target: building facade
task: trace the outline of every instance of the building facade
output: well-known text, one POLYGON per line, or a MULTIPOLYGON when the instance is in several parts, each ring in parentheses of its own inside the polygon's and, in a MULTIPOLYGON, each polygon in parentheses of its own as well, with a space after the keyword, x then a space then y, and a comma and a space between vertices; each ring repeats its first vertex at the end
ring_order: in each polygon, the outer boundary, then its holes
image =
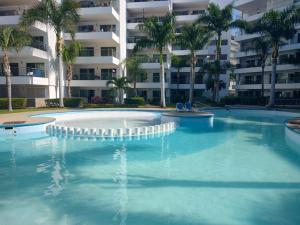
MULTIPOLYGON (((18 52, 12 51, 9 52, 9 57, 12 75, 12 93, 13 97, 25 97, 33 99, 55 98, 59 96, 58 83, 55 60, 56 55, 55 48, 55 33, 49 26, 40 23, 36 23, 29 28, 29 31, 33 39, 31 44, 22 49, 18 52)), ((36 2, 33 0, 0 0, 0 26, 15 26, 19 23, 21 15, 24 11, 32 6, 36 2)), ((3 53, 0 48, 0 96, 6 96, 6 89, 5 85, 6 83, 3 71, 3 67, 2 63, 3 53)))
MULTIPOLYGON (((236 90, 238 95, 252 97, 261 95, 262 79, 264 79, 265 87, 265 96, 270 97, 271 77, 271 56, 268 57, 265 70, 266 70, 264 78, 261 74, 261 62, 255 50, 253 50, 253 40, 261 36, 258 34, 247 34, 242 32, 236 36, 236 41, 240 43, 240 50, 236 55, 239 61, 236 72, 237 76, 236 90)), ((300 24, 296 25, 297 33, 294 37, 281 45, 279 52, 279 59, 277 68, 276 91, 276 99, 300 99, 300 24)), ((262 15, 270 9, 281 10, 293 5, 299 8, 300 4, 300 0, 237 0, 235 3, 235 8, 241 12, 241 17, 250 22, 255 21, 263 16, 262 15)))
MULTIPOLYGON (((185 24, 194 22, 208 8, 209 0, 106 0, 77 0, 80 5, 80 21, 77 26, 75 39, 82 43, 82 50, 74 65, 73 78, 71 84, 73 97, 83 97, 90 101, 96 96, 105 101, 111 98, 109 89, 106 85, 107 81, 114 77, 126 76, 126 70, 123 63, 125 58, 130 56, 137 40, 144 35, 139 29, 139 25, 143 23, 144 19, 150 16, 163 16, 170 11, 176 14, 176 30, 180 33, 180 28, 185 24)), ((13 74, 13 97, 44 98, 55 98, 59 96, 58 83, 55 60, 55 35, 49 26, 42 24, 36 24, 29 30, 34 37, 34 43, 18 52, 11 52, 10 58, 13 74)), ((188 97, 190 68, 188 64, 180 70, 180 78, 177 82, 176 69, 171 66, 171 54, 183 57, 188 55, 189 51, 174 45, 165 47, 165 57, 166 97, 168 102, 174 101, 174 92, 179 91, 182 96, 188 97)), ((158 102, 160 98, 160 81, 158 52, 153 49, 144 49, 140 54, 147 56, 141 66, 147 71, 147 77, 138 81, 137 86, 139 95, 144 97, 149 102, 158 102)), ((16 25, 22 12, 33 4, 36 0, 27 0, 23 1, 17 0, 5 0, 0 2, 0 25, 16 25)), ((223 34, 221 59, 235 63, 235 55, 239 48, 238 44, 234 41, 230 31, 223 34)), ((196 72, 195 99, 205 96, 210 98, 211 92, 206 90, 206 86, 202 76, 196 72)), ((198 63, 208 58, 215 59, 215 41, 213 41, 204 48, 197 51, 198 63)), ((228 72, 226 71, 221 75, 221 79, 227 86, 220 91, 220 96, 227 96, 230 84, 228 72)), ((5 78, 0 76, 1 96, 5 96, 5 78)), ((64 37, 66 42, 71 40, 71 35, 65 32, 64 37)), ((200 69, 198 64, 196 71, 200 69)))

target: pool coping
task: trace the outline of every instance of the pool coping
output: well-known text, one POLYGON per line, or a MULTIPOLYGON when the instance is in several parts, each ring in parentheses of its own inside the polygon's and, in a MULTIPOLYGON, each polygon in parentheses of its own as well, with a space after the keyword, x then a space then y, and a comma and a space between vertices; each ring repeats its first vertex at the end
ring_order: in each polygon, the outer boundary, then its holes
MULTIPOLYGON (((68 112, 91 111, 119 111, 117 110, 126 111, 135 111, 170 112, 174 112, 176 109, 166 108, 88 108, 84 109, 81 108, 77 109, 64 109, 50 110, 31 112, 9 113, 0 115, 0 128, 11 127, 21 127, 38 125, 50 123, 54 122, 56 119, 52 117, 39 117, 39 115, 48 114, 63 113, 68 112), (12 121, 16 122, 20 121, 24 121, 24 123, 18 124, 10 124, 8 123, 12 121), (2 124, 7 122, 8 124, 2 124)), ((279 109, 268 109, 260 107, 237 107, 239 106, 233 107, 232 106, 228 109, 223 107, 206 107, 200 109, 205 111, 212 110, 232 110, 230 109, 237 110, 237 109, 244 110, 251 110, 272 111, 287 112, 296 113, 300 113, 287 110, 279 109)), ((295 119, 296 118, 290 118, 295 119)))

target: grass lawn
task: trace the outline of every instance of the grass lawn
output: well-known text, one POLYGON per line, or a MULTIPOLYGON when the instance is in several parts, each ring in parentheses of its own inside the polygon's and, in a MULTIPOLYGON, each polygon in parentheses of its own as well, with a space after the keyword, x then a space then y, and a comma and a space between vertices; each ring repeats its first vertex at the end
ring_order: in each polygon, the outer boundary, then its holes
POLYGON ((10 112, 7 110, 0 110, 0 114, 14 113, 27 112, 45 111, 46 110, 58 110, 62 108, 50 107, 52 108, 31 108, 19 109, 15 109, 11 112, 10 112))

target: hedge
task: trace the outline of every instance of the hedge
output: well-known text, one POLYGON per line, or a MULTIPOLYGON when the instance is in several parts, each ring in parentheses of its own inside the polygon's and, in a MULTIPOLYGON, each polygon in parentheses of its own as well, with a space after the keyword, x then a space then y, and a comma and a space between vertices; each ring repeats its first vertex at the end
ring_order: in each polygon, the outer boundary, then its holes
MULTIPOLYGON (((27 104, 27 99, 25 98, 12 98, 12 108, 15 109, 21 109, 26 108, 27 104)), ((8 98, 0 98, 0 109, 8 109, 8 98)))
POLYGON ((125 100, 125 104, 132 105, 145 105, 145 101, 144 98, 140 97, 133 97, 131 98, 126 98, 125 100))
MULTIPOLYGON (((67 107, 75 108, 78 107, 82 107, 84 102, 82 98, 65 98, 63 99, 64 103, 64 106, 67 107)), ((47 107, 59 107, 59 99, 46 99, 45 102, 47 107)))
POLYGON ((222 98, 220 102, 221 104, 230 105, 240 104, 243 105, 266 105, 267 103, 267 98, 263 97, 250 97, 232 96, 227 96, 223 98, 222 98))

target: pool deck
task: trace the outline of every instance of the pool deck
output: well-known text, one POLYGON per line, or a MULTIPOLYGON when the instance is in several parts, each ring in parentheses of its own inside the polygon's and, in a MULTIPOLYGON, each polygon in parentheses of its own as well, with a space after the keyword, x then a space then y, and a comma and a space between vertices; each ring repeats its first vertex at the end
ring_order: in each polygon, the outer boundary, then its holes
POLYGON ((55 120, 54 118, 47 117, 31 117, 31 116, 40 114, 45 113, 51 113, 69 111, 65 109, 61 109, 63 110, 51 110, 39 111, 33 112, 35 111, 25 112, 13 113, 1 114, 0 117, 0 125, 5 126, 13 125, 18 124, 28 125, 29 124, 36 124, 47 123, 51 122, 55 120))
MULTIPOLYGON (((73 111, 78 111, 85 110, 83 111, 94 110, 133 110, 133 108, 98 108, 90 108, 88 109, 61 109, 49 110, 51 109, 45 110, 22 112, 12 113, 0 114, 0 126, 9 126, 18 124, 21 125, 37 124, 53 122, 56 118, 46 117, 31 117, 33 116, 41 114, 52 113, 64 112, 73 111)), ((134 110, 164 111, 170 111, 170 108, 165 109, 155 108, 134 108, 134 110)))

